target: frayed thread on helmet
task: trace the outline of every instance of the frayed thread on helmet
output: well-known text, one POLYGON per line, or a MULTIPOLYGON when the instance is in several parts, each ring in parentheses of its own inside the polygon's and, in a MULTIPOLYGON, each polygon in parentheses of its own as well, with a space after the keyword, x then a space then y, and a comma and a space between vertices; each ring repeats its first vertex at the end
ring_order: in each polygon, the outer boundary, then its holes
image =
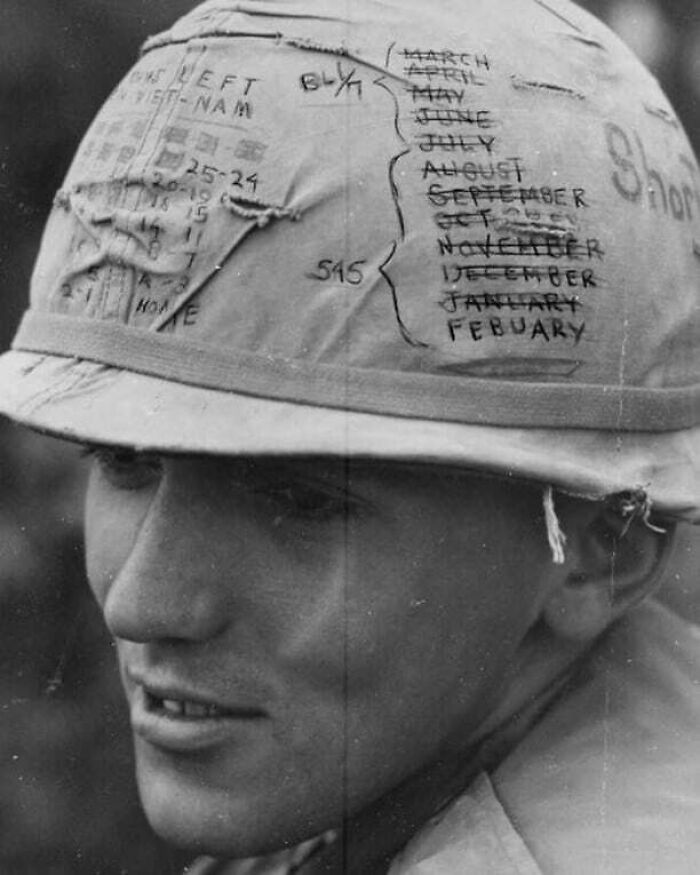
MULTIPOLYGON (((653 510, 652 502, 644 489, 639 488, 615 494, 608 501, 608 506, 626 522, 619 537, 624 537, 635 520, 640 519, 647 528, 656 533, 665 534, 667 530, 652 523, 650 518, 653 510)), ((543 498, 543 503, 548 540, 554 563, 560 565, 565 563, 565 549, 567 538, 561 527, 556 511, 554 501, 554 490, 552 486, 548 486, 544 489, 543 498)))
POLYGON ((643 487, 616 494, 609 499, 608 503, 612 510, 627 521, 620 537, 624 537, 632 524, 636 519, 640 519, 648 529, 656 533, 665 534, 667 530, 653 524, 650 519, 653 508, 651 500, 643 487))
POLYGON ((565 546, 567 541, 567 537, 561 528, 554 504, 554 492, 553 487, 547 486, 544 491, 543 498, 543 502, 548 540, 550 548, 552 552, 553 562, 558 565, 564 564, 565 560, 565 546))

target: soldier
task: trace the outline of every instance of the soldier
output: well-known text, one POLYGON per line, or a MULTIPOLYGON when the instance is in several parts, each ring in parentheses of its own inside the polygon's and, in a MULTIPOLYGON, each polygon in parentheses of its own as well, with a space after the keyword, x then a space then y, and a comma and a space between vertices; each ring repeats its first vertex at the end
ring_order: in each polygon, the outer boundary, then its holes
POLYGON ((139 787, 146 814, 158 834, 203 856, 191 872, 446 875, 461 873, 692 873, 700 850, 699 641, 693 628, 648 599, 668 567, 677 523, 700 521, 697 343, 700 221, 697 166, 681 126, 651 76, 603 26, 566 0, 460 0, 332 3, 211 0, 146 44, 141 58, 91 125, 54 205, 33 277, 31 306, 0 368, 2 410, 23 424, 85 443, 94 457, 86 510, 87 574, 116 644, 133 726, 139 787))

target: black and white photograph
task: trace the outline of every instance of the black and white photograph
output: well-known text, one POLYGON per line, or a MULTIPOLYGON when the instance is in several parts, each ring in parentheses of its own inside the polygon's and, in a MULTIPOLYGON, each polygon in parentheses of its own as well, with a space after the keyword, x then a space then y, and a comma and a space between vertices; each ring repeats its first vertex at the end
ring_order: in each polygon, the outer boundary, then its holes
POLYGON ((0 0, 0 875, 698 875, 700 871, 700 65, 700 6, 693 0, 0 0))

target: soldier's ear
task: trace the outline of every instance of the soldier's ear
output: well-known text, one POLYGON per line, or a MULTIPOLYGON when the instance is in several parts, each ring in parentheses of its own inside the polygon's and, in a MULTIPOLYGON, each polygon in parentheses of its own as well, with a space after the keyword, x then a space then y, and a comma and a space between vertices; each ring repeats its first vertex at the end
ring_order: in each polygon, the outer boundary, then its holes
POLYGON ((582 642, 595 639, 608 625, 652 592, 659 585, 674 539, 674 528, 672 524, 661 526, 651 524, 647 514, 629 502, 595 503, 565 499, 559 510, 562 527, 567 536, 566 559, 543 608, 542 617, 553 633, 569 640, 582 642))

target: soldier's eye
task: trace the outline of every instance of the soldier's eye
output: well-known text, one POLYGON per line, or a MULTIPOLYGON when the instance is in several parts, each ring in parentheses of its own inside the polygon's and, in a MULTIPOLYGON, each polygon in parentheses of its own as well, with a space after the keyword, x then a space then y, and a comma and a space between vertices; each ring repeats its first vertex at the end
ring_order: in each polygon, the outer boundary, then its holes
POLYGON ((162 474, 162 460, 158 455, 149 453, 141 453, 129 448, 109 447, 89 447, 82 453, 91 457, 96 470, 110 485, 117 489, 134 490, 145 488, 151 486, 159 480, 162 474))
POLYGON ((352 514, 355 508, 355 504, 344 490, 317 486, 299 482, 282 482, 265 485, 264 495, 275 503, 283 514, 313 522, 323 522, 352 514))

